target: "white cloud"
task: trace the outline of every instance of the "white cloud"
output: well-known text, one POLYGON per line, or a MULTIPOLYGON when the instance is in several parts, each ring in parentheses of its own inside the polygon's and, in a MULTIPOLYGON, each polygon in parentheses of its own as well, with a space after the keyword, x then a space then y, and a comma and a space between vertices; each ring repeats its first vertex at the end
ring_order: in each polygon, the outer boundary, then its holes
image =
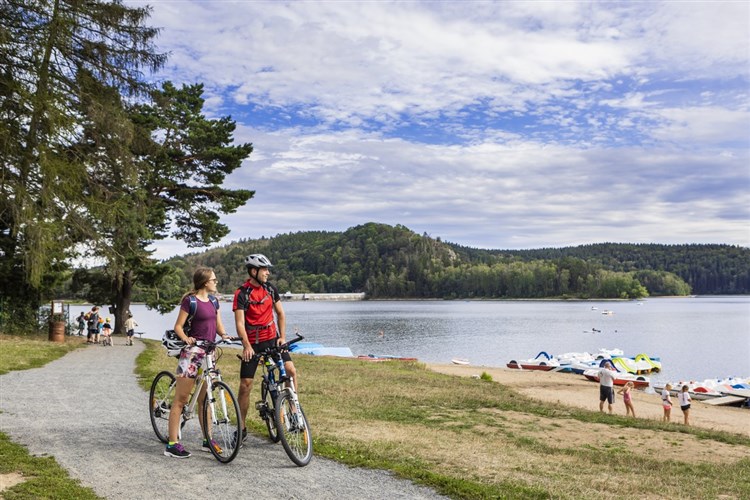
POLYGON ((556 246, 602 241, 723 242, 750 246, 750 216, 746 196, 750 182, 750 55, 750 2, 406 2, 216 2, 196 1, 156 2, 153 22, 165 28, 158 43, 173 55, 160 78, 206 83, 207 111, 214 115, 231 113, 238 122, 236 141, 253 143, 256 151, 227 184, 256 190, 256 197, 237 213, 224 218, 233 231, 228 240, 302 230, 340 230, 369 221, 399 224, 466 245, 495 248, 556 246))

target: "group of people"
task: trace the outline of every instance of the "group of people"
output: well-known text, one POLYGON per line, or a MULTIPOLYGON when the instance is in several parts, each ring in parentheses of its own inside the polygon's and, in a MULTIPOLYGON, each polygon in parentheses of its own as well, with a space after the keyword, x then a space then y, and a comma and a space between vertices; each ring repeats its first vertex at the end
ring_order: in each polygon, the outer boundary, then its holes
MULTIPOLYGON (((113 330, 111 318, 107 317, 102 317, 99 313, 99 307, 94 305, 89 312, 85 313, 82 311, 77 318, 78 335, 83 337, 84 331, 87 332, 87 343, 94 344, 105 343, 111 345, 111 337, 113 330)), ((133 318, 132 313, 128 311, 124 326, 127 334, 126 345, 133 345, 133 340, 134 330, 137 324, 133 318)))
MULTIPOLYGON (((249 398, 259 361, 255 354, 269 347, 286 342, 286 320, 278 289, 268 281, 272 265, 269 259, 260 253, 246 256, 245 263, 249 278, 234 292, 233 307, 236 333, 242 343, 242 348, 238 397, 241 412, 240 433, 235 439, 244 441, 247 436, 245 424, 250 402, 249 398)), ((188 458, 192 454, 178 441, 182 409, 187 403, 198 376, 198 372, 206 355, 206 350, 195 342, 202 340, 213 342, 218 334, 222 339, 229 339, 219 313, 219 302, 213 298, 217 292, 218 280, 212 269, 203 267, 196 270, 193 276, 193 289, 183 296, 174 329, 179 338, 186 343, 186 347, 181 351, 176 372, 177 383, 169 420, 169 439, 163 455, 175 458, 188 458), (197 307, 191 311, 192 296, 197 307), (186 321, 190 318, 189 327, 186 329, 186 321)), ((297 373, 291 357, 287 351, 282 356, 287 373, 297 385, 297 373)), ((203 440, 202 449, 209 452, 219 445, 212 440, 203 440)), ((206 398, 204 385, 199 396, 199 405, 206 398)))
MULTIPOLYGON (((599 406, 600 412, 604 412, 604 403, 608 402, 608 411, 612 415, 615 395, 614 390, 614 383, 616 370, 610 361, 605 361, 599 371, 599 384, 600 389, 599 406)), ((689 386, 683 385, 677 397, 684 417, 684 424, 689 425, 689 416, 692 398, 689 393, 689 386)), ((626 410, 626 416, 630 416, 635 417, 635 411, 632 398, 632 392, 634 385, 632 381, 628 381, 617 393, 622 395, 626 410)), ((671 394, 672 385, 667 383, 661 393, 663 413, 662 422, 670 422, 672 405, 671 394)))

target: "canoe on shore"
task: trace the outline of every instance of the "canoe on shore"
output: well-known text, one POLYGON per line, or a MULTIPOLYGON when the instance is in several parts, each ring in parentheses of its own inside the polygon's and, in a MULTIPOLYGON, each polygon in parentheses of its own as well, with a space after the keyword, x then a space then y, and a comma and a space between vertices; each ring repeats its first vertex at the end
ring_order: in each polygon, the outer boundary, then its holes
POLYGON ((414 357, 405 357, 386 355, 379 355, 369 354, 367 355, 358 355, 357 358, 358 359, 366 361, 378 362, 387 361, 418 361, 418 358, 414 357))

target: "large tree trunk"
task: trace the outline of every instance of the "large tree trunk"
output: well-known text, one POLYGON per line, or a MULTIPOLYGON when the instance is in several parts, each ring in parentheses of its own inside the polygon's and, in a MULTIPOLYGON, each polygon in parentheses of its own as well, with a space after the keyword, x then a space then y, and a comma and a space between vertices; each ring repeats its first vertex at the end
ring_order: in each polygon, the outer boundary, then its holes
POLYGON ((119 334, 125 334, 125 330, 124 323, 128 316, 127 315, 130 309, 132 295, 133 281, 133 275, 132 271, 128 270, 121 274, 117 287, 115 297, 115 313, 114 311, 115 320, 114 333, 119 334))

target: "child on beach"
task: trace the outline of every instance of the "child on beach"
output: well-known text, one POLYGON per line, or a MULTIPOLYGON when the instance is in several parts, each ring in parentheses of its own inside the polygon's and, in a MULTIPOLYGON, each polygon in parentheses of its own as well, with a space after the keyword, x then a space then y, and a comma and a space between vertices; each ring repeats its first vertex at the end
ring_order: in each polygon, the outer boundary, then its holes
POLYGON ((671 384, 667 384, 664 388, 661 393, 662 402, 663 410, 663 422, 670 422, 672 404, 671 399, 671 394, 670 392, 672 388, 671 384))
POLYGON ((689 414, 692 400, 688 391, 689 389, 688 385, 683 385, 681 391, 678 395, 678 399, 680 407, 683 412, 684 418, 684 425, 689 426, 689 414))
POLYGON ((635 418, 635 414, 633 405, 632 400, 632 390, 634 386, 633 381, 628 381, 617 393, 623 395, 623 401, 626 407, 626 416, 631 415, 635 418))

